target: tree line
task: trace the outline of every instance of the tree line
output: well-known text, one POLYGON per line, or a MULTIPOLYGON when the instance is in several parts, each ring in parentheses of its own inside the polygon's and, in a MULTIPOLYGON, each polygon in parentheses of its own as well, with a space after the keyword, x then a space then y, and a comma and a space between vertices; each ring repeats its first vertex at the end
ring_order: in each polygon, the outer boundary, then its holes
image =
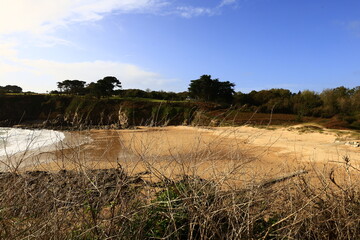
POLYGON ((116 77, 108 76, 95 82, 88 84, 84 81, 78 80, 66 80, 57 83, 58 90, 51 91, 52 94, 88 95, 99 97, 118 96, 129 98, 148 98, 164 100, 184 100, 189 99, 200 101, 223 103, 231 103, 233 100, 235 83, 222 82, 217 79, 212 79, 210 75, 203 75, 198 79, 192 80, 187 91, 178 93, 162 91, 152 91, 149 89, 144 90, 136 89, 123 89, 120 81, 116 77))
POLYGON ((58 90, 55 90, 50 93, 55 94, 61 94, 82 95, 86 95, 86 94, 98 97, 98 98, 102 97, 111 96, 115 94, 116 89, 122 89, 121 83, 116 77, 108 76, 101 79, 96 82, 92 82, 87 85, 85 81, 77 80, 66 80, 57 83, 58 90))
POLYGON ((116 95, 125 98, 146 98, 177 101, 195 101, 212 102, 220 104, 225 107, 231 106, 244 111, 254 111, 266 113, 278 113, 297 114, 301 120, 302 116, 324 117, 328 118, 336 115, 356 128, 360 128, 360 86, 353 88, 347 88, 343 86, 331 89, 326 89, 319 93, 314 91, 308 90, 301 91, 294 93, 287 89, 276 88, 258 91, 253 90, 249 93, 235 92, 234 88, 235 84, 228 81, 221 81, 217 78, 213 79, 210 75, 202 75, 200 78, 190 81, 188 91, 177 93, 171 92, 134 89, 122 89, 121 84, 115 77, 107 77, 99 81, 95 84, 91 83, 86 87, 84 81, 79 84, 77 80, 66 80, 57 84, 61 93, 76 94, 94 94, 99 97, 100 96, 116 95), (100 90, 103 82, 108 82, 108 91, 100 90))
MULTIPOLYGON (((353 88, 347 88, 343 86, 331 89, 326 89, 319 93, 314 91, 308 90, 301 91, 294 93, 286 89, 276 88, 258 91, 252 91, 249 93, 235 92, 234 88, 235 84, 228 81, 220 81, 218 78, 214 79, 209 75, 202 75, 200 78, 190 81, 188 91, 176 93, 174 92, 156 91, 136 89, 122 89, 122 84, 116 77, 108 76, 95 82, 88 84, 84 81, 78 80, 66 80, 57 83, 58 90, 51 91, 52 94, 87 95, 99 98, 103 97, 116 96, 123 98, 143 98, 176 101, 195 101, 212 102, 217 103, 224 107, 232 106, 243 111, 256 111, 266 113, 281 113, 296 114, 301 118, 302 116, 327 117, 339 116, 350 124, 360 127, 360 86, 353 88)), ((23 90, 17 86, 8 85, 4 87, 0 87, 0 92, 11 93, 19 93, 23 90)))
POLYGON ((350 89, 343 86, 331 89, 326 89, 319 93, 310 90, 300 91, 297 93, 293 93, 289 90, 285 89, 275 89, 256 91, 252 91, 249 93, 243 93, 239 92, 234 95, 234 103, 242 106, 246 109, 253 110, 255 108, 262 112, 269 112, 273 110, 283 113, 293 113, 307 116, 330 117, 339 114, 343 114, 348 115, 360 113, 360 86, 350 89))

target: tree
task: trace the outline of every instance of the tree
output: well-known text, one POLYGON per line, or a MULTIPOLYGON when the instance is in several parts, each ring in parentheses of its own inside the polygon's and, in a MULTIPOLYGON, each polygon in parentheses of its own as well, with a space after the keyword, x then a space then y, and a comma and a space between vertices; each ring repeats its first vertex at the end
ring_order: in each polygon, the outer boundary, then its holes
POLYGON ((85 92, 85 86, 86 82, 85 81, 75 80, 65 80, 61 82, 58 82, 57 84, 58 88, 60 91, 61 92, 70 94, 74 94, 78 95, 86 93, 85 92))
POLYGON ((307 90, 303 90, 305 91, 300 92, 293 97, 293 109, 294 113, 296 113, 301 116, 303 115, 308 116, 319 116, 322 104, 323 104, 319 94, 313 91, 307 90))
POLYGON ((145 98, 149 97, 149 93, 139 89, 125 89, 127 90, 123 90, 121 91, 121 95, 122 97, 131 98, 145 98))
POLYGON ((5 87, 1 87, 0 85, 0 92, 7 93, 20 93, 22 92, 22 88, 18 86, 14 85, 6 85, 5 87))
POLYGON ((350 99, 352 91, 350 89, 346 88, 343 86, 332 89, 325 89, 320 95, 321 98, 323 102, 323 108, 324 116, 326 117, 330 117, 340 113, 347 113, 351 112, 351 101, 350 99))
POLYGON ((211 75, 202 75, 199 79, 191 80, 191 82, 188 89, 190 97, 200 100, 224 103, 231 103, 233 98, 235 84, 228 81, 224 82, 220 82, 218 79, 211 79, 211 75))
POLYGON ((352 101, 352 106, 354 111, 360 112, 360 86, 353 88, 352 101))
POLYGON ((116 77, 110 76, 108 76, 104 78, 99 80, 95 83, 90 83, 87 87, 91 94, 97 96, 97 97, 106 96, 110 96, 114 94, 115 89, 121 89, 121 83, 116 77))

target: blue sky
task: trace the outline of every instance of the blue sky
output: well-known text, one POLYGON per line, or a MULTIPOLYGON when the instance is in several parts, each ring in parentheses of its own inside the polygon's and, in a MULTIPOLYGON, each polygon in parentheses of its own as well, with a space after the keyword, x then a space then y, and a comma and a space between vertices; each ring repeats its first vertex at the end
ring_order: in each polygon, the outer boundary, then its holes
POLYGON ((360 1, 352 0, 201 0, 186 1, 182 0, 62 0, 53 1, 42 0, 0 0, 0 85, 15 84, 23 87, 25 91, 45 92, 56 89, 56 82, 68 79, 79 79, 89 83, 109 75, 115 76, 121 81, 124 88, 134 88, 173 91, 183 91, 187 89, 189 82, 203 74, 208 74, 223 81, 230 81, 236 83, 236 91, 248 92, 254 89, 286 88, 295 92, 306 89, 318 91, 339 86, 354 87, 360 85, 360 1))

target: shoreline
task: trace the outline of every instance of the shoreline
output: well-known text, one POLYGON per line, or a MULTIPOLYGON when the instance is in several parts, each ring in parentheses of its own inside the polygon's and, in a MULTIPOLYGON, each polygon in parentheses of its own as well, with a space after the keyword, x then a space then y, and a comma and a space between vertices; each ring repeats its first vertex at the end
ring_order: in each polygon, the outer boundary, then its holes
POLYGON ((89 139, 85 136, 80 136, 80 134, 76 134, 76 131, 57 131, 65 135, 63 139, 52 144, 32 149, 26 150, 12 154, 0 156, 0 171, 4 171, 8 172, 15 171, 21 171, 30 167, 34 167, 38 165, 51 162, 56 160, 55 152, 64 149, 84 144, 85 143, 91 141, 91 139, 89 139))

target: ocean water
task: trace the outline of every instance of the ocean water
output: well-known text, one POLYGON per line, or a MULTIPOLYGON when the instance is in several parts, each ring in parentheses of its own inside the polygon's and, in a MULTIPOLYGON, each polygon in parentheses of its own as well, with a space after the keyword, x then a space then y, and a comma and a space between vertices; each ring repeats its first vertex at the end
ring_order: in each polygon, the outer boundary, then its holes
POLYGON ((60 141, 62 141, 66 136, 62 133, 57 131, 49 130, 29 130, 25 129, 5 128, 0 128, 0 156, 12 155, 18 153, 26 151, 38 149, 55 144, 60 141))

